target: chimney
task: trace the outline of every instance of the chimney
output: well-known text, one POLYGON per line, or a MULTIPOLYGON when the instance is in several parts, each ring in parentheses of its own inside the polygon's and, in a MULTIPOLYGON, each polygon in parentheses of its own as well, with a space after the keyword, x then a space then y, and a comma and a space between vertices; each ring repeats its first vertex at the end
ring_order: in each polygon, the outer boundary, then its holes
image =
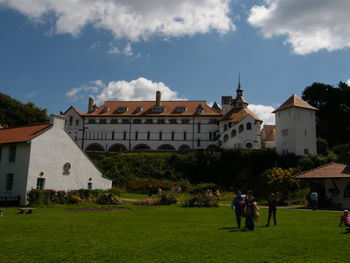
POLYGON ((161 92, 160 91, 156 91, 156 105, 158 108, 161 104, 161 92))
POLYGON ((61 115, 57 115, 51 114, 49 118, 49 123, 55 127, 56 127, 64 129, 65 123, 65 117, 61 115))
POLYGON ((93 108, 94 103, 94 99, 90 97, 89 96, 88 105, 88 113, 90 113, 94 111, 94 106, 93 108))

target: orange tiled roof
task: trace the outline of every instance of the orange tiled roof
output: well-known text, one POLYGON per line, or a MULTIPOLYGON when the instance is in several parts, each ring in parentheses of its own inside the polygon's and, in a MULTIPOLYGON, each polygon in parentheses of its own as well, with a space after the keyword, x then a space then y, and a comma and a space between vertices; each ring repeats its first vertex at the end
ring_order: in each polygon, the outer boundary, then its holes
POLYGON ((295 107, 304 108, 312 110, 318 110, 318 109, 312 106, 305 101, 296 95, 294 94, 278 108, 274 111, 272 112, 274 113, 291 107, 295 107))
POLYGON ((63 114, 64 116, 72 107, 73 110, 77 112, 78 115, 83 115, 85 114, 76 108, 72 106, 68 108, 63 114))
POLYGON ((242 96, 237 97, 236 99, 234 99, 232 103, 239 103, 239 102, 248 104, 247 100, 242 96))
POLYGON ((219 113, 221 113, 221 109, 215 101, 211 108, 216 112, 219 113))
POLYGON ((263 121, 260 119, 253 113, 247 108, 234 108, 232 109, 224 115, 223 120, 223 121, 227 121, 237 123, 244 119, 245 117, 249 115, 254 119, 257 121, 263 121))
POLYGON ((334 178, 350 178, 350 166, 345 164, 339 163, 334 163, 334 162, 329 164, 313 169, 297 175, 296 176, 297 179, 309 179, 334 178))
POLYGON ((38 136, 47 130, 52 126, 48 124, 39 124, 41 125, 26 126, 14 128, 10 128, 0 129, 0 144, 26 142, 31 140, 38 136))
POLYGON ((118 116, 191 116, 196 114, 197 108, 202 108, 204 112, 200 115, 213 116, 221 116, 221 113, 216 112, 216 111, 207 105, 206 101, 161 101, 160 107, 165 107, 165 111, 158 113, 152 111, 152 109, 155 105, 155 101, 107 101, 102 105, 100 106, 93 112, 81 115, 86 116, 109 116, 113 115, 118 116), (182 112, 175 111, 178 106, 186 107, 186 111, 182 112), (127 111, 119 113, 116 112, 119 107, 127 107, 127 111))
POLYGON ((274 141, 276 138, 276 126, 274 125, 264 125, 262 132, 262 140, 265 141, 274 141))

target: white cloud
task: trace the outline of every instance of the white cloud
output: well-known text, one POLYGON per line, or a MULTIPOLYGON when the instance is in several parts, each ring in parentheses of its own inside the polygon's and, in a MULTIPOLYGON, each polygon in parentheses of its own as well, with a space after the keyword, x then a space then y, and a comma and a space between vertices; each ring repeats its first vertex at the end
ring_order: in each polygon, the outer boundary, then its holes
POLYGON ((116 39, 125 38, 132 41, 146 40, 152 36, 156 35, 164 37, 178 37, 188 35, 193 35, 199 33, 206 33, 214 29, 221 34, 223 34, 235 29, 229 14, 230 10, 229 6, 230 0, 146 0, 73 0, 0 0, 0 5, 4 5, 19 11, 33 20, 38 21, 45 21, 48 15, 54 14, 56 20, 54 24, 55 32, 59 34, 68 33, 77 36, 81 32, 82 28, 88 24, 92 24, 95 28, 104 29, 110 31, 116 39))
POLYGON ((347 85, 350 86, 350 80, 349 78, 346 82, 347 85))
POLYGON ((283 35, 287 35, 286 43, 291 44, 294 53, 304 55, 324 49, 331 51, 346 48, 350 46, 350 15, 349 17, 350 4, 350 0, 265 0, 265 5, 255 5, 250 11, 248 21, 252 26, 260 28, 264 37, 269 38, 273 36, 283 35))
POLYGON ((112 46, 112 48, 107 52, 110 54, 115 54, 117 55, 122 54, 127 56, 131 56, 133 55, 132 48, 130 43, 129 43, 124 47, 125 48, 121 50, 116 46, 112 46))
POLYGON ((263 120, 263 125, 270 124, 270 125, 274 125, 275 123, 275 115, 276 114, 272 113, 275 109, 272 106, 260 105, 249 104, 248 106, 249 110, 250 110, 255 114, 261 119, 263 120))
POLYGON ((172 90, 163 83, 161 82, 154 82, 145 78, 141 77, 137 79, 130 81, 112 81, 105 85, 101 80, 95 80, 90 83, 95 85, 89 87, 83 86, 78 88, 74 88, 67 92, 66 95, 73 100, 80 99, 85 99, 87 93, 92 92, 96 94, 90 96, 95 98, 98 105, 102 104, 106 101, 116 100, 117 101, 140 101, 155 100, 156 91, 160 90, 162 100, 185 100, 185 98, 181 98, 176 91, 172 90))

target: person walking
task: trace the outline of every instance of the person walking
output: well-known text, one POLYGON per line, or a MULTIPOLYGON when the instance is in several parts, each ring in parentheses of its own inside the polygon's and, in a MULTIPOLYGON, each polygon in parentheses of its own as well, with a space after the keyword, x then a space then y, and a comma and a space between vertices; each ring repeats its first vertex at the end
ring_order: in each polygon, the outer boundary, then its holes
POLYGON ((237 193, 237 196, 232 200, 231 207, 235 212, 237 227, 237 228, 241 228, 241 219, 244 215, 245 199, 242 195, 240 189, 237 193))
POLYGON ((246 228, 251 231, 254 230, 255 226, 254 220, 255 218, 256 201, 252 194, 252 191, 249 191, 246 198, 245 202, 246 210, 245 214, 246 218, 245 225, 246 228))
POLYGON ((311 205, 313 210, 317 210, 318 195, 317 192, 313 191, 312 193, 311 191, 310 197, 311 205))
POLYGON ((274 224, 276 227, 276 216, 277 202, 277 198, 274 193, 271 193, 268 199, 268 218, 267 222, 266 227, 269 227, 271 216, 273 216, 274 224))

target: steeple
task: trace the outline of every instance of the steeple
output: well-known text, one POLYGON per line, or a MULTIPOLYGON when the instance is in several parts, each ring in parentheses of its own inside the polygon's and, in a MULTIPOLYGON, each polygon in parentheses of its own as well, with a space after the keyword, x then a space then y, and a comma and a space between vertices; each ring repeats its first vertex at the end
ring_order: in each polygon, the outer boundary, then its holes
POLYGON ((237 96, 237 98, 240 97, 244 96, 243 95, 243 91, 241 87, 240 78, 240 72, 239 75, 239 79, 238 86, 236 90, 237 96))

